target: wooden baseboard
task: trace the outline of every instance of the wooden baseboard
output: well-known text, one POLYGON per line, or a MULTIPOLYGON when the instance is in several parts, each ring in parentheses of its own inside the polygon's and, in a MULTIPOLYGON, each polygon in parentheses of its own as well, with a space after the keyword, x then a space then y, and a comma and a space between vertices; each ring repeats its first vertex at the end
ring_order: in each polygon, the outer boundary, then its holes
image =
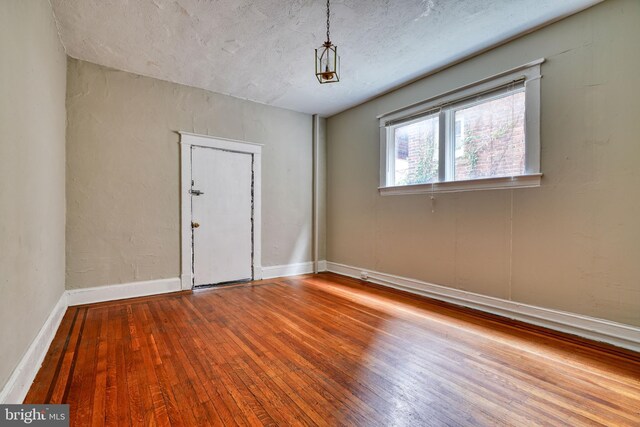
POLYGON ((38 371, 53 340, 67 308, 67 295, 65 291, 61 296, 44 323, 42 327, 32 342, 0 392, 0 404, 21 404, 25 397, 38 371))
POLYGON ((68 298, 68 305, 72 306, 137 297, 181 291, 181 279, 177 278, 172 278, 155 280, 134 282, 121 284, 102 286, 87 288, 71 289, 66 291, 68 298))
POLYGON ((359 279, 364 271, 367 275, 369 282, 458 305, 475 309, 512 319, 592 340, 609 344, 634 351, 640 352, 640 328, 597 318, 530 305, 441 286, 418 280, 327 261, 327 271, 359 279))
POLYGON ((165 279, 155 280, 68 290, 63 293, 35 338, 14 370, 12 374, 0 392, 0 403, 22 403, 39 369, 67 309, 70 306, 137 297, 181 291, 180 278, 165 279))
MULTIPOLYGON (((262 279, 271 279, 281 277, 285 277, 303 274, 314 273, 314 262, 304 262, 302 263, 296 263, 292 264, 262 267, 262 279)), ((319 271, 326 271, 326 261, 318 261, 318 267, 319 271)))

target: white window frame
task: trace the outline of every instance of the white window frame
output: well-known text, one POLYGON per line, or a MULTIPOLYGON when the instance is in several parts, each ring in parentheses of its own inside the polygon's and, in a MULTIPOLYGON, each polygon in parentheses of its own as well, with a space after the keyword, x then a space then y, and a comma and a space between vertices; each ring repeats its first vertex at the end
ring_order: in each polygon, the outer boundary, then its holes
POLYGON ((546 60, 542 58, 470 84, 441 94, 423 101, 378 116, 380 129, 380 179, 379 194, 384 195, 423 194, 499 189, 504 188, 527 188, 540 186, 542 174, 540 168, 540 96, 541 64, 546 60), (458 102, 505 88, 508 84, 524 81, 525 101, 525 170, 523 175, 500 177, 493 177, 454 181, 453 176, 453 164, 445 164, 455 162, 455 153, 449 153, 451 144, 446 144, 446 135, 451 133, 455 134, 455 123, 451 118, 454 114, 446 114, 447 107, 458 102), (389 185, 393 177, 393 169, 395 155, 394 136, 395 127, 424 119, 435 114, 439 114, 439 119, 445 123, 440 128, 439 181, 430 183, 398 186, 389 185))

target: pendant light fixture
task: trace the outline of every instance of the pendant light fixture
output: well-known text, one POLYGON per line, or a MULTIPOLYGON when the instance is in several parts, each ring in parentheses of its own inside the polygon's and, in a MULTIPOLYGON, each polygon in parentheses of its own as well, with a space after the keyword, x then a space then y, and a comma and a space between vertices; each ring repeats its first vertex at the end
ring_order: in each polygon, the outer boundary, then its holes
POLYGON ((327 0, 327 19, 326 23, 327 29, 326 33, 327 38, 323 45, 315 50, 315 74, 320 84, 338 82, 339 78, 340 59, 337 53, 337 46, 333 45, 330 39, 330 0, 327 0))

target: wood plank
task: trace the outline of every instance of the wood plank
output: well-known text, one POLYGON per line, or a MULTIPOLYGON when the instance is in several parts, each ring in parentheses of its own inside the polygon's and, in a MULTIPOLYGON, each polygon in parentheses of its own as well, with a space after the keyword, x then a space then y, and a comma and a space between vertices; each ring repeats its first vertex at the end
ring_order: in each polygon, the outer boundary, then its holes
POLYGON ((70 403, 72 425, 327 425, 593 425, 640 426, 640 355, 519 322, 380 287, 338 275, 323 273, 203 290, 72 307, 66 313, 25 403, 70 403))

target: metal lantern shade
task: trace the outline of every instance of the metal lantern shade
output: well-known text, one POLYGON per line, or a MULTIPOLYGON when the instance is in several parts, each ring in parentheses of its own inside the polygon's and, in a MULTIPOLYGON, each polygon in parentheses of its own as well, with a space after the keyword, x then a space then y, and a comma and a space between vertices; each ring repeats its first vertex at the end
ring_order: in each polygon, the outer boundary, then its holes
POLYGON ((326 41, 320 48, 315 49, 315 74, 320 84, 328 83, 339 82, 339 57, 337 53, 337 46, 333 45, 330 41, 326 41))

